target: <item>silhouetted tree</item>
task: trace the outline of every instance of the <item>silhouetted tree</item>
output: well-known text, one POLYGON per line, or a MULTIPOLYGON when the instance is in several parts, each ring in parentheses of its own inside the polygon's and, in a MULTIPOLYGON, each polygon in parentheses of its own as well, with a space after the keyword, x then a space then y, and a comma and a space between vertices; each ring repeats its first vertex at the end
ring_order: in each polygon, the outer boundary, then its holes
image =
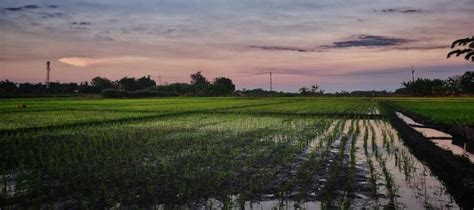
POLYGON ((466 47, 463 49, 457 49, 452 51, 448 53, 447 58, 450 58, 451 55, 455 54, 456 58, 457 57, 461 55, 466 54, 464 58, 467 60, 472 60, 470 61, 474 62, 474 36, 471 37, 473 38, 469 38, 459 39, 457 40, 452 43, 451 48, 460 47, 466 47))
POLYGON ((79 93, 91 93, 93 92, 92 88, 86 80, 85 82, 81 82, 78 87, 79 93))
POLYGON ((472 71, 468 71, 470 72, 465 72, 460 78, 460 85, 463 92, 468 93, 474 93, 474 72, 472 71))
POLYGON ((450 77, 446 80, 447 90, 450 95, 457 95, 463 91, 463 88, 461 84, 461 75, 458 75, 450 77))
POLYGON ((324 94, 324 90, 320 89, 320 86, 317 84, 315 84, 311 86, 311 93, 315 95, 320 95, 324 94))
POLYGON ((439 96, 446 95, 449 93, 449 89, 446 81, 445 80, 437 79, 430 80, 430 79, 419 78, 413 82, 411 81, 406 82, 402 82, 404 89, 396 91, 399 93, 406 93, 418 96, 439 96))
POLYGON ((201 71, 199 71, 191 75, 191 84, 193 87, 195 96, 196 95, 206 95, 208 91, 208 89, 210 85, 209 81, 202 75, 201 71))
POLYGON ((103 90, 103 89, 114 88, 115 88, 115 83, 110 80, 106 78, 102 77, 95 77, 91 79, 91 83, 90 83, 92 87, 93 91, 97 93, 103 90))
POLYGON ((193 89, 192 85, 185 83, 171 83, 171 84, 156 86, 157 87, 148 88, 148 90, 154 90, 162 92, 170 93, 171 94, 183 96, 194 95, 193 89))
POLYGON ((307 87, 301 87, 299 90, 299 94, 302 95, 308 95, 310 91, 309 90, 307 87))
POLYGON ((149 74, 148 76, 144 76, 140 78, 136 81, 136 89, 138 90, 142 90, 147 88, 156 86, 156 82, 150 78, 149 74))
POLYGON ((0 84, 0 93, 14 93, 17 91, 17 87, 16 84, 8 80, 4 80, 6 81, 1 81, 0 84))
POLYGON ((232 81, 231 79, 224 77, 217 77, 219 78, 215 78, 211 86, 210 85, 210 90, 211 94, 216 96, 223 95, 227 95, 232 94, 235 90, 235 86, 232 81))
POLYGON ((64 83, 54 82, 50 82, 49 84, 49 88, 45 89, 47 93, 56 93, 54 94, 62 93, 60 94, 69 93, 73 93, 78 92, 78 85, 75 83, 64 83))
POLYGON ((136 90, 136 83, 135 78, 131 77, 123 77, 122 79, 118 80, 119 89, 121 90, 132 91, 136 90))

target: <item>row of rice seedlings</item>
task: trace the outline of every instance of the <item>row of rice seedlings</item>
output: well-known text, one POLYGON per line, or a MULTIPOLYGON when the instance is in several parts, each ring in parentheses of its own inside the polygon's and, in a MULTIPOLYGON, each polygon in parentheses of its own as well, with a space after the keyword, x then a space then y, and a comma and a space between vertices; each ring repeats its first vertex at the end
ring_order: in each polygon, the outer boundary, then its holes
POLYGON ((76 105, 56 109, 52 109, 40 111, 31 111, 18 113, 10 112, 1 114, 3 120, 0 124, 0 131, 12 133, 15 129, 34 128, 38 128, 56 126, 60 127, 66 124, 72 126, 76 124, 90 123, 91 124, 102 122, 107 123, 108 121, 119 120, 147 118, 148 117, 201 111, 202 112, 216 110, 225 110, 243 107, 256 107, 264 105, 270 105, 275 106, 275 104, 287 102, 281 101, 276 102, 261 100, 207 100, 206 102, 200 103, 182 103, 161 105, 161 104, 156 105, 136 106, 131 105, 117 108, 114 106, 102 106, 96 109, 86 108, 76 108, 76 105))
POLYGON ((388 208, 392 209, 396 209, 398 205, 397 204, 396 198, 397 196, 397 187, 395 186, 394 179, 391 174, 388 170, 386 166, 386 161, 382 159, 379 163, 381 165, 383 172, 383 173, 385 180, 385 185, 389 195, 390 201, 388 205, 388 208))
POLYGON ((333 203, 335 188, 339 178, 341 171, 343 168, 343 164, 345 153, 347 142, 351 139, 351 135, 354 129, 349 121, 347 121, 345 126, 349 126, 348 131, 344 132, 341 138, 341 142, 338 149, 338 154, 331 167, 330 174, 328 174, 328 178, 323 188, 323 199, 320 206, 324 209, 330 208, 334 205, 333 203))
POLYGON ((394 165, 399 171, 401 178, 403 175, 405 183, 408 185, 410 191, 412 191, 421 206, 425 208, 442 208, 456 205, 450 196, 446 192, 446 188, 439 181, 429 178, 430 174, 429 169, 415 158, 408 150, 397 136, 396 131, 391 128, 387 123, 384 127, 392 143, 392 154, 394 158, 394 165), (429 182, 430 186, 427 186, 426 178, 431 180, 429 182), (437 193, 430 192, 430 190, 436 191, 437 193))
POLYGON ((369 120, 369 128, 372 135, 371 136, 371 142, 372 154, 376 156, 377 157, 379 156, 378 145, 377 147, 376 138, 376 132, 372 123, 370 122, 373 122, 369 120))
MULTIPOLYGON (((291 162, 280 171, 275 179, 277 181, 282 179, 286 179, 279 183, 278 192, 280 199, 283 199, 287 193, 290 194, 296 180, 296 174, 298 174, 307 160, 311 159, 310 157, 312 153, 319 150, 320 148, 326 141, 325 137, 329 134, 327 130, 335 124, 335 122, 330 123, 326 123, 324 127, 317 128, 315 127, 310 129, 316 129, 320 130, 319 134, 313 138, 305 141, 303 145, 301 145, 301 150, 296 153, 295 154, 294 160, 295 161, 291 162)), ((325 121, 330 122, 326 118, 325 121)))
MULTIPOLYGON (((392 209, 397 207, 396 198, 397 194, 397 187, 394 183, 392 174, 387 170, 386 163, 386 159, 390 157, 390 152, 378 149, 379 145, 376 140, 374 140, 375 153, 374 154, 377 162, 382 171, 383 176, 386 190, 389 197, 389 202, 387 207, 392 209)), ((377 125, 377 130, 380 132, 381 136, 380 136, 382 143, 381 147, 383 148, 388 145, 388 141, 386 138, 384 129, 383 125, 383 121, 370 121, 369 125, 370 125, 372 131, 373 131, 372 135, 373 139, 378 139, 377 135, 375 132, 375 128, 377 125)))
POLYGON ((356 145, 357 140, 359 140, 360 129, 359 126, 359 119, 351 121, 354 123, 350 126, 354 128, 350 135, 352 140, 351 142, 350 153, 350 166, 348 170, 348 176, 346 190, 346 194, 344 200, 342 204, 343 209, 349 209, 351 205, 352 201, 352 199, 354 196, 354 182, 355 174, 356 158, 356 154, 357 150, 356 145))
MULTIPOLYGON (((72 152, 63 154, 57 157, 49 157, 48 163, 53 170, 49 172, 55 172, 61 174, 60 169, 65 167, 60 167, 59 162, 54 160, 59 159, 67 159, 67 154, 77 154, 81 157, 81 153, 86 153, 80 151, 92 151, 103 150, 107 148, 101 149, 101 147, 105 147, 110 148, 111 144, 106 146, 101 143, 99 144, 100 139, 95 136, 93 141, 89 141, 93 145, 83 145, 85 144, 80 145, 76 144, 79 148, 76 149, 77 152, 72 152)), ((112 150, 113 151, 121 151, 116 155, 126 156, 130 156, 133 149, 125 148, 121 150, 112 150)), ((24 167, 26 170, 25 163, 21 157, 18 164, 17 164, 20 171, 25 171, 24 167)), ((38 169, 45 168, 40 165, 36 166, 34 165, 39 161, 34 161, 35 159, 34 157, 33 162, 29 162, 29 167, 36 168, 40 168, 38 169)), ((93 158, 95 157, 99 157, 98 153, 94 153, 90 154, 88 153, 86 154, 93 158)), ((99 159, 93 159, 89 163, 99 163, 102 161, 99 159)), ((116 159, 115 158, 111 158, 107 160, 109 164, 116 160, 120 160, 120 158, 116 159)), ((50 146, 56 147, 61 145, 61 142, 56 142, 50 146)), ((46 152, 43 154, 58 154, 60 153, 54 152, 46 152)), ((38 160, 42 161, 41 155, 44 153, 38 153, 39 157, 38 160)), ((128 131, 124 133, 129 133, 128 131)), ((133 135, 131 139, 133 139, 133 135)), ((12 148, 15 150, 19 150, 12 148)), ((60 176, 60 178, 64 176, 60 176)), ((83 141, 86 142, 87 140, 83 141)), ((116 148, 111 147, 114 149, 116 148)), ((19 182, 22 183, 24 182, 19 182)))
MULTIPOLYGON (((268 175, 268 177, 263 178, 262 186, 256 188, 260 189, 264 189, 266 185, 272 188, 274 184, 270 183, 275 179, 286 179, 291 177, 279 177, 280 173, 282 173, 283 168, 290 167, 298 167, 296 166, 290 166, 290 163, 294 163, 296 157, 300 154, 304 154, 308 146, 316 137, 323 130, 320 129, 328 126, 321 125, 320 127, 316 126, 309 126, 299 132, 296 132, 296 134, 309 133, 313 133, 310 135, 304 135, 306 136, 299 135, 294 137, 295 141, 300 142, 295 145, 294 149, 290 152, 285 154, 284 160, 278 156, 284 154, 280 152, 276 153, 276 156, 270 156, 271 160, 269 161, 278 161, 278 165, 273 162, 266 163, 260 168, 272 168, 271 172, 268 175)), ((244 190, 239 196, 243 199, 247 198, 247 197, 252 194, 247 191, 249 190, 244 190)), ((254 173, 250 176, 257 176, 261 175, 261 173, 254 173)), ((281 193, 281 189, 277 191, 281 193)), ((251 179, 256 179, 254 178, 248 178, 251 179)))
MULTIPOLYGON (((289 152, 284 152, 288 150, 284 150, 273 153, 278 155, 276 156, 271 155, 267 157, 255 158, 256 164, 250 164, 253 168, 257 168, 260 172, 260 169, 264 169, 266 171, 265 173, 254 172, 249 174, 250 178, 245 178, 245 180, 263 180, 261 181, 254 182, 249 185, 244 186, 243 190, 240 190, 239 199, 244 200, 249 199, 252 195, 257 193, 263 186, 267 184, 270 177, 274 174, 276 170, 267 171, 266 170, 271 168, 278 168, 283 165, 287 162, 292 161, 290 159, 296 151, 295 149, 299 149, 300 146, 295 147, 291 147, 287 146, 281 148, 296 148, 289 152), (261 160, 269 159, 270 162, 261 160), (273 162, 277 160, 279 162, 273 162), (261 175, 264 174, 264 176, 261 175)), ((303 144, 308 141, 301 139, 301 143, 303 144)), ((297 132, 300 133, 302 132, 297 132)))
POLYGON ((375 205, 378 205, 378 187, 377 182, 378 178, 376 169, 374 165, 372 156, 374 155, 374 151, 377 151, 377 149, 373 147, 376 146, 375 143, 375 132, 370 122, 370 120, 365 120, 364 127, 365 127, 364 142, 364 152, 369 169, 369 178, 371 185, 372 192, 372 196, 375 200, 375 205), (370 153, 368 148, 368 146, 369 148, 369 137, 371 141, 371 146, 370 153))
POLYGON ((311 149, 307 157, 297 170, 294 176, 289 180, 281 184, 279 191, 283 197, 287 197, 283 194, 291 193, 290 189, 294 188, 295 185, 300 187, 295 197, 297 201, 301 201, 308 195, 313 178, 313 174, 320 168, 321 162, 326 155, 329 151, 331 146, 337 138, 342 126, 342 121, 337 121, 332 129, 323 135, 321 139, 315 147, 311 149))

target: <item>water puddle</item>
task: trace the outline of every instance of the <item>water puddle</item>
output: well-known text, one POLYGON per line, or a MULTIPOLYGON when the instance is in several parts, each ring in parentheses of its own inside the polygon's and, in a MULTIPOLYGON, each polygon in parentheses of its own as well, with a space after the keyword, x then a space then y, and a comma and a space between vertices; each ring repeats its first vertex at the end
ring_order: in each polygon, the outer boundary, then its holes
POLYGON ((418 123, 409 117, 399 112, 396 112, 397 116, 410 126, 412 128, 420 133, 431 141, 436 145, 441 148, 445 150, 450 151, 455 155, 457 155, 465 157, 471 161, 471 163, 474 163, 474 154, 466 150, 466 145, 464 142, 463 147, 453 143, 452 135, 432 128, 428 128, 416 127, 421 126, 424 124, 418 123))

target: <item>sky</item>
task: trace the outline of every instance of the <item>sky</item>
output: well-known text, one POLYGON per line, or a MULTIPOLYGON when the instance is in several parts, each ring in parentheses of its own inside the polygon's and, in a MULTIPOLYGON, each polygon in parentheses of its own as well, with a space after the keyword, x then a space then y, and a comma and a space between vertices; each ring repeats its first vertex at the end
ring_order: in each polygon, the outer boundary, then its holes
POLYGON ((0 0, 0 79, 18 82, 45 82, 45 61, 51 60, 51 81, 76 82, 87 81, 96 76, 102 76, 114 80, 124 77, 139 77, 147 75, 158 81, 160 76, 162 83, 189 82, 191 73, 201 71, 209 79, 222 76, 232 78, 238 89, 269 88, 269 72, 273 73, 273 89, 281 91, 296 91, 301 87, 317 84, 328 92, 344 90, 393 90, 401 86, 401 82, 411 79, 411 66, 416 70, 416 77, 435 78, 445 78, 474 70, 474 64, 461 58, 445 59, 452 41, 474 35, 474 0, 307 0, 93 0, 32 1, 20 0, 0 0))

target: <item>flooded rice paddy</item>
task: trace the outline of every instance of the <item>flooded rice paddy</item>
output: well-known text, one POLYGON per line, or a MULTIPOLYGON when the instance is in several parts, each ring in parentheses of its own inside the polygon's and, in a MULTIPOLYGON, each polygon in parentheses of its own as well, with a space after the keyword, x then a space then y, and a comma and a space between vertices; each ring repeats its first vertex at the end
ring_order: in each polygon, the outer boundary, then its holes
MULTIPOLYGON (((433 175, 429 167, 417 159, 389 123, 380 116, 380 112, 371 101, 359 101, 327 113, 338 113, 321 115, 321 100, 317 111, 310 111, 307 102, 277 102, 277 104, 293 105, 299 108, 291 115, 291 106, 280 107, 273 113, 268 109, 275 101, 256 102, 252 101, 250 105, 223 109, 147 117, 143 119, 123 122, 114 120, 107 124, 38 129, 25 132, 4 134, 0 146, 3 152, 0 170, 1 208, 22 208, 26 207, 53 208, 141 208, 174 209, 317 209, 351 208, 444 209, 458 208, 458 204, 448 192, 443 182, 433 175)), ((328 110, 335 108, 327 105, 328 110)))
POLYGON ((407 116, 397 111, 396 115, 415 130, 434 143, 434 144, 443 149, 451 152, 455 155, 461 156, 465 157, 470 160, 471 163, 474 163, 474 154, 471 152, 466 150, 466 142, 463 142, 461 146, 453 143, 453 136, 449 134, 439 130, 431 128, 427 128, 423 127, 423 124, 415 122, 414 120, 407 116))

